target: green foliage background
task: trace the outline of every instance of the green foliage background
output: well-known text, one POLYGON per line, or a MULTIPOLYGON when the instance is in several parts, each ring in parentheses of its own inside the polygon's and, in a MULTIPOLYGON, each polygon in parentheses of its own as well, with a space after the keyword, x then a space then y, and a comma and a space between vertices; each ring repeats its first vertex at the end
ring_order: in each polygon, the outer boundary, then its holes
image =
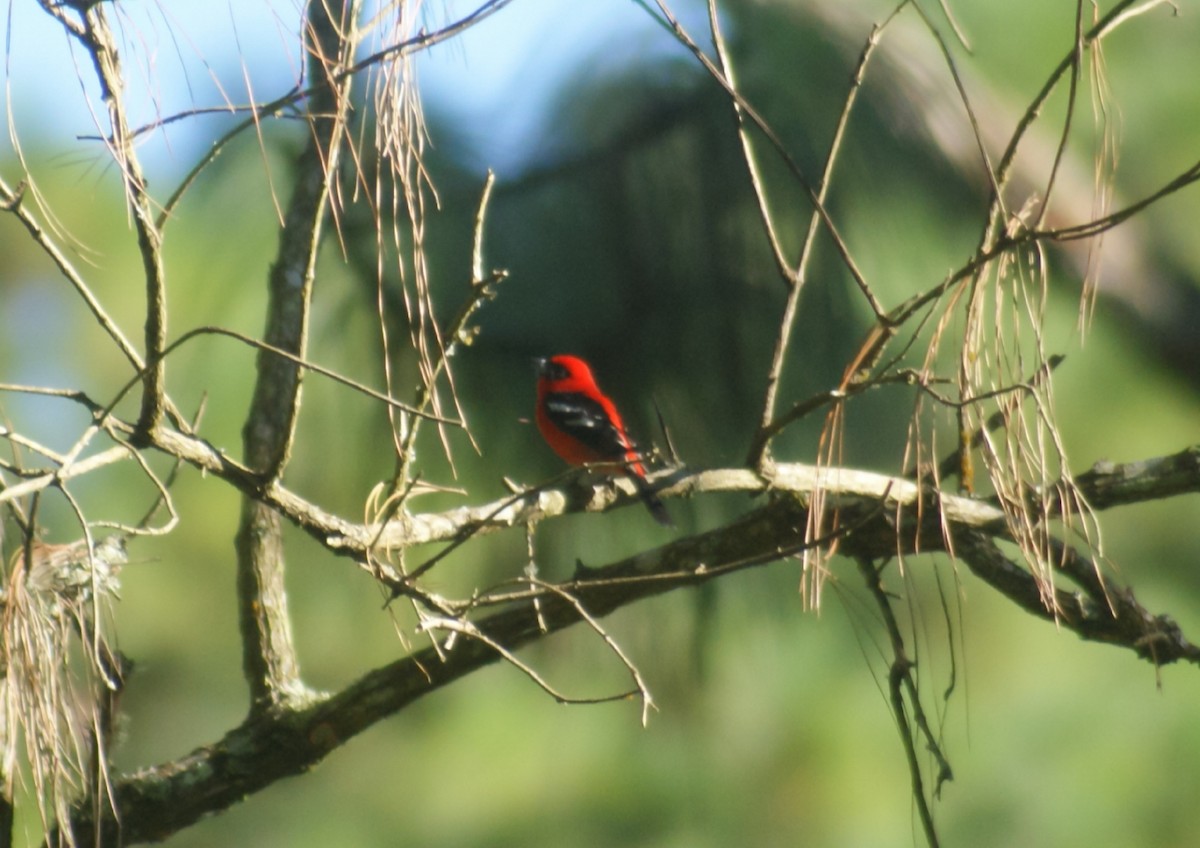
MULTIPOLYGON (((519 846, 919 845, 904 760, 882 689, 881 636, 852 569, 834 561, 835 581, 820 614, 803 614, 797 565, 783 563, 623 610, 608 626, 645 675, 660 709, 642 730, 636 704, 559 707, 513 669, 498 665, 427 699, 338 750, 312 774, 280 784, 166 844, 519 846)), ((602 47, 567 80, 524 171, 500 175, 487 235, 487 261, 512 273, 480 318, 481 337, 455 359, 460 393, 481 453, 452 436, 461 485, 477 503, 503 494, 502 476, 533 483, 559 470, 524 419, 532 413, 531 356, 570 351, 589 356, 642 433, 652 432, 652 396, 663 407, 685 461, 700 467, 740 462, 752 431, 783 294, 755 219, 725 100, 684 56, 605 66, 602 47)), ((1195 787, 1200 785, 1200 678, 1192 668, 1154 670, 1125 653, 1083 642, 1018 612, 944 559, 917 558, 889 584, 912 603, 921 678, 937 711, 956 776, 935 808, 945 845, 1184 846, 1200 843, 1195 787), (934 576, 952 603, 948 635, 934 576)), ((118 615, 121 648, 138 664, 125 696, 126 727, 117 762, 128 770, 179 756, 237 724, 246 708, 234 609, 233 532, 238 501, 221 485, 185 472, 175 490, 182 521, 175 534, 134 544, 118 615)), ((907 108, 885 76, 869 78, 831 204, 864 270, 890 304, 938 279, 972 250, 983 205, 982 187, 895 119, 907 108)), ((1074 331, 1079 281, 1062 265, 1052 278, 1053 350, 1069 354, 1056 382, 1064 435, 1077 471, 1100 459, 1129 460, 1173 452, 1198 440, 1200 363, 1164 362, 1101 298, 1084 346, 1074 331)), ((258 333, 276 224, 259 143, 247 135, 222 157, 185 200, 167 234, 173 336, 206 323, 258 333)), ((1105 54, 1123 124, 1118 190, 1135 198, 1192 162, 1200 135, 1196 9, 1185 4, 1178 19, 1161 9, 1108 41, 1105 54)), ((744 88, 809 173, 816 173, 861 39, 847 52, 808 18, 781 6, 731 3, 728 22, 744 88)), ((85 388, 95 398, 109 397, 129 374, 14 222, 0 217, 0 380, 85 388)), ((331 690, 404 652, 370 579, 294 534, 289 588, 306 677, 331 690)), ((377 405, 311 377, 290 485, 330 509, 357 519, 368 487, 392 471, 385 419, 377 405)), ((111 172, 23 126, 34 169, 70 231, 92 249, 98 291, 131 336, 141 308, 138 263, 111 172)), ((1171 613, 1193 638, 1200 632, 1200 505, 1194 495, 1102 516, 1113 571, 1153 610, 1171 613)), ((977 52, 961 61, 1019 111, 1070 45, 1074 4, 955 3, 977 52)), ((346 256, 330 238, 318 287, 312 354, 322 364, 379 382, 377 332, 370 318, 372 237, 361 209, 346 220, 346 256)), ((467 128, 442 118, 431 101, 432 167, 444 210, 431 221, 433 283, 445 316, 467 290, 471 222, 482 179, 467 128)), ((867 326, 837 261, 825 250, 803 307, 785 399, 831 387, 867 326)), ((208 397, 203 432, 215 445, 237 448, 254 355, 224 338, 194 341, 170 360, 173 396, 186 410, 208 397)), ((596 565, 670 537, 636 510, 551 521, 537 530, 538 560, 546 577, 566 576, 577 558, 596 565)), ((526 656, 566 693, 595 697, 626 687, 620 668, 589 633, 556 635, 526 656)), ((902 390, 851 407, 846 462, 887 471, 897 468, 912 396, 902 390)), ((520 573, 525 540, 514 532, 466 546, 440 566, 434 584, 450 592, 520 573)), ((1194 189, 1150 209, 1146 220, 1170 262, 1196 280, 1200 257, 1194 233, 1200 199, 1194 189)), ((15 427, 64 448, 82 422, 70 405, 6 395, 2 410, 15 427)), ((128 468, 96 476, 77 487, 93 518, 138 514, 152 495, 128 468)), ((712 526, 746 503, 711 499, 669 505, 684 531, 712 526)), ((792 185, 770 168, 785 232, 799 233, 809 214, 792 185)), ((812 460, 820 422, 797 425, 776 447, 781 459, 812 460)), ((295 131, 268 134, 265 159, 282 194, 295 131)), ((78 533, 61 504, 49 504, 42 520, 51 539, 78 533)), ((421 455, 429 479, 454 483, 432 440, 421 455)), ((460 502, 448 494, 421 501, 431 510, 460 502)))

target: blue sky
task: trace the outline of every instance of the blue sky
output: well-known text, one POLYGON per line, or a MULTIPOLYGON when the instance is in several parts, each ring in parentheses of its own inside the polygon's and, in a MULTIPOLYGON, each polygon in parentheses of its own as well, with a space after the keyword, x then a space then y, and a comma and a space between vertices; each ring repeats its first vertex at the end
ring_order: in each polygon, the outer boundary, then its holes
MULTIPOLYGON (((427 107, 461 125, 478 161, 499 169, 517 169, 563 78, 583 71, 601 73, 634 60, 683 50, 632 0, 516 0, 457 39, 438 46, 420 58, 419 77, 427 107)), ((266 100, 286 92, 298 76, 300 61, 294 33, 301 9, 295 0, 213 3, 125 0, 106 8, 118 25, 127 55, 125 70, 133 120, 138 124, 195 107, 248 102, 252 88, 255 99, 266 100)), ((32 0, 10 0, 0 28, 6 43, 4 102, 11 96, 14 124, 25 147, 45 133, 63 141, 97 132, 90 109, 100 108, 87 56, 32 0)), ((220 119, 188 119, 145 141, 140 155, 151 174, 185 170, 199 156, 220 119)), ((470 13, 481 0, 452 0, 444 4, 426 4, 426 26, 429 30, 470 13)), ((697 28, 705 24, 703 1, 691 0, 674 11, 697 28)))

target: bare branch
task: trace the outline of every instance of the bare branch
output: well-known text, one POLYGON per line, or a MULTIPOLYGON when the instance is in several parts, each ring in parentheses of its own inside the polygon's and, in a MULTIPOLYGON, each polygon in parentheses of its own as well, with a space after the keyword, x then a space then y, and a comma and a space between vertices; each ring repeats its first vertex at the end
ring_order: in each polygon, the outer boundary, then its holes
MULTIPOLYGON (((252 715, 220 740, 179 759, 119 780, 115 788, 116 807, 122 811, 122 836, 128 843, 171 833, 286 776, 306 771, 347 740, 417 699, 505 656, 527 643, 591 617, 601 617, 638 600, 667 591, 697 585, 740 569, 785 560, 805 547, 805 509, 796 497, 782 496, 725 526, 605 566, 585 568, 576 579, 545 588, 534 582, 537 604, 530 593, 512 598, 508 606, 472 623, 469 629, 483 637, 465 640, 443 655, 433 646, 369 673, 339 693, 315 697, 310 703, 252 715)), ((1181 659, 1200 664, 1200 649, 1190 644, 1167 618, 1146 613, 1127 590, 1118 590, 1115 618, 1104 604, 1083 605, 1066 593, 1060 600, 1060 623, 1085 637, 1128 647, 1157 664, 1181 659)), ((980 577, 1042 619, 1054 617, 1041 604, 1038 587, 1031 574, 1002 555, 987 535, 954 522, 957 553, 980 577)), ((916 526, 914 510, 904 510, 898 527, 892 511, 867 502, 865 518, 843 542, 853 557, 887 556, 896 551, 897 539, 905 539, 907 549, 935 547, 942 534, 937 523, 916 526)), ((96 822, 87 810, 78 812, 75 837, 89 840, 96 822)), ((986 515, 987 506, 964 499, 956 513, 986 515)), ((730 472, 726 484, 749 483, 750 472, 730 472)), ((106 831, 115 825, 106 815, 101 824, 106 831)), ((1090 564, 1075 570, 1089 574, 1090 564)))
POLYGON ((893 654, 889 671, 889 701, 900 732, 912 783, 912 794, 924 835, 932 848, 940 845, 931 810, 931 800, 926 793, 917 746, 917 730, 924 739, 926 749, 932 753, 938 764, 937 786, 952 777, 951 769, 926 718, 912 673, 915 662, 908 657, 905 643, 893 610, 891 599, 881 583, 881 568, 861 557, 858 561, 859 570, 882 616, 891 644, 893 654))
POLYGON ((884 312, 852 255, 833 219, 799 166, 768 122, 745 100, 712 60, 691 37, 671 12, 663 0, 654 0, 669 30, 695 57, 710 75, 729 95, 736 103, 739 110, 768 140, 797 182, 805 192, 814 209, 819 216, 839 256, 877 317, 884 318, 884 312))
POLYGON ((146 306, 144 330, 146 359, 149 367, 144 370, 144 389, 138 430, 148 431, 157 427, 167 407, 165 365, 161 352, 166 342, 166 307, 165 274, 161 253, 161 239, 146 181, 134 149, 134 141, 128 124, 123 93, 124 83, 116 40, 108 23, 104 3, 87 5, 81 16, 83 25, 78 37, 90 54, 95 66, 103 100, 108 110, 109 135, 104 139, 114 162, 119 166, 128 205, 130 209, 142 259, 146 293, 146 306))
MULTIPOLYGON (((349 75, 342 84, 334 81, 335 75, 352 61, 356 43, 347 36, 359 12, 359 3, 335 4, 315 1, 308 5, 304 32, 311 76, 321 84, 308 105, 311 130, 307 146, 298 159, 294 193, 290 201, 276 259, 270 271, 265 341, 270 347, 289 351, 302 359, 306 354, 311 297, 321 236, 346 130, 346 115, 349 105, 349 75)), ((284 560, 279 513, 262 499, 246 496, 243 501, 242 516, 237 536, 239 620, 242 634, 244 667, 254 709, 272 709, 290 700, 310 697, 299 676, 284 582, 284 560)), ((289 457, 299 413, 303 370, 293 361, 260 350, 254 394, 243 431, 245 463, 261 480, 274 481, 282 474, 289 457)))
POLYGON ((1089 470, 1076 476, 1075 481, 1093 508, 1099 510, 1191 493, 1200 493, 1200 446, 1192 446, 1172 455, 1128 463, 1098 462, 1089 470))
MULTIPOLYGON (((1152 614, 1138 604, 1131 591, 1123 588, 1107 588, 1099 597, 1093 592, 1071 593, 1055 588, 1051 608, 1047 606, 1044 590, 1036 578, 1004 554, 992 539, 974 531, 955 534, 956 553, 972 572, 1027 612, 1076 632, 1081 638, 1129 648, 1142 658, 1157 666, 1183 660, 1200 666, 1200 647, 1187 640, 1178 626, 1169 616, 1152 614)), ((1073 563, 1080 555, 1074 549, 1059 547, 1059 555, 1066 561, 1071 561, 1076 572, 1095 573, 1096 565, 1090 562, 1073 563)))
MULTIPOLYGON (((757 466, 764 459, 772 437, 786 424, 778 425, 774 422, 779 382, 790 345, 792 331, 796 320, 800 296, 806 281, 821 218, 818 212, 814 211, 809 222, 799 260, 794 272, 781 263, 782 274, 788 283, 788 295, 781 318, 767 380, 760 423, 747 459, 747 464, 757 466)), ((817 203, 825 204, 841 143, 870 60, 884 30, 906 3, 901 3, 883 23, 875 25, 862 50, 832 138, 817 192, 817 203)), ((744 124, 742 109, 738 108, 737 113, 744 154, 760 204, 760 212, 773 245, 777 242, 765 199, 758 185, 757 168, 752 158, 752 149, 744 124)), ((718 27, 714 0, 710 4, 710 21, 722 70, 729 74, 728 61, 718 27)), ((781 254, 776 247, 777 258, 781 254)))
POLYGON ((52 486, 56 486, 73 478, 83 476, 108 465, 133 458, 128 447, 111 447, 97 454, 77 461, 60 469, 41 474, 0 490, 0 504, 13 501, 34 494, 52 486))

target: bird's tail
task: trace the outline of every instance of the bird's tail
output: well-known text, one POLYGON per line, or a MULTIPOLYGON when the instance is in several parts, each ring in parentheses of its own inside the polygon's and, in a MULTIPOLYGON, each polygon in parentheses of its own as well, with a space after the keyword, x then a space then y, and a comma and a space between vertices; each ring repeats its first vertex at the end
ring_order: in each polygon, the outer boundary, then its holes
POLYGON ((640 496, 650 513, 659 524, 672 529, 675 525, 663 502, 657 495, 648 481, 638 474, 630 474, 640 496))

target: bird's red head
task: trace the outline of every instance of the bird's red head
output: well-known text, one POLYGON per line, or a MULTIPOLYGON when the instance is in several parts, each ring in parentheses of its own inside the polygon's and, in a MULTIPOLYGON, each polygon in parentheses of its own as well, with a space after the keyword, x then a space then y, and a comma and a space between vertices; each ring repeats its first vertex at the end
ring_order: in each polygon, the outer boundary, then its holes
POLYGON ((547 358, 539 358, 535 360, 540 385, 553 386, 557 389, 569 390, 568 386, 583 387, 596 385, 590 366, 584 360, 572 355, 557 355, 547 358))

